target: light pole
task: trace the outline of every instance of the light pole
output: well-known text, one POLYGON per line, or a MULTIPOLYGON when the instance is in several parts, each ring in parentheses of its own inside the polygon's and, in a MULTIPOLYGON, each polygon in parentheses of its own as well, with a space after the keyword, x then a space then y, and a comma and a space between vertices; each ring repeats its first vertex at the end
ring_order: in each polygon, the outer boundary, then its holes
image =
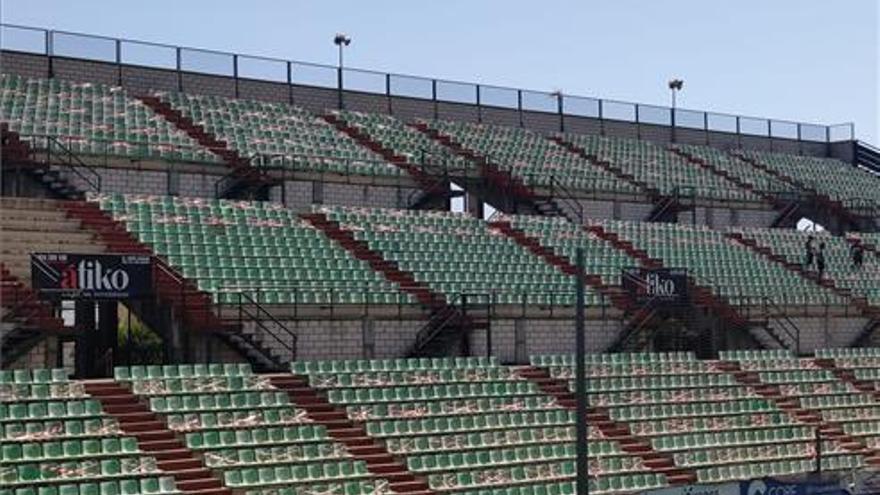
POLYGON ((676 141, 676 93, 683 88, 684 81, 680 79, 673 79, 668 82, 668 86, 671 92, 671 122, 672 132, 671 134, 673 143, 676 141))
POLYGON ((351 43, 351 38, 344 33, 338 33, 334 36, 333 43, 338 46, 338 63, 337 74, 338 96, 338 109, 344 109, 343 92, 343 48, 351 43))

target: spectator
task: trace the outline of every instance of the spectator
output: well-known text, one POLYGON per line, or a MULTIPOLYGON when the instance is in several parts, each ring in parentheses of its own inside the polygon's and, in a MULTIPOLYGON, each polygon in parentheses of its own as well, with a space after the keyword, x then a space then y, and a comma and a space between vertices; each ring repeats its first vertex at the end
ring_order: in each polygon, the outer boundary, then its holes
POLYGON ((814 252, 813 243, 814 239, 812 235, 810 235, 807 240, 804 247, 805 251, 805 259, 804 268, 807 270, 811 269, 813 264, 814 258, 814 252))
POLYGON ((864 247, 860 244, 854 244, 853 247, 852 257, 853 265, 855 269, 860 270, 863 264, 864 258, 864 247))
POLYGON ((820 242, 818 251, 815 256, 816 260, 817 268, 818 272, 818 276, 820 280, 823 278, 825 267, 825 246, 824 242, 820 242))

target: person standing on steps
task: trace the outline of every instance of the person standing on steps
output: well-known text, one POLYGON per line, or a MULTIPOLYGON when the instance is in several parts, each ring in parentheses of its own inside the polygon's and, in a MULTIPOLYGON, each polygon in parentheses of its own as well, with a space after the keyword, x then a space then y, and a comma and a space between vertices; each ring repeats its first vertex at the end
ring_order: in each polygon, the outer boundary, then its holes
POLYGON ((859 270, 861 269, 864 261, 864 247, 860 244, 858 244, 854 253, 853 254, 853 262, 856 269, 859 270))
POLYGON ((822 280, 825 268, 825 246, 824 242, 820 242, 818 251, 816 254, 816 261, 819 279, 822 280))
POLYGON ((814 252, 813 243, 814 239, 812 235, 810 235, 805 243, 804 247, 805 251, 805 256, 804 269, 809 271, 812 267, 814 258, 814 252))

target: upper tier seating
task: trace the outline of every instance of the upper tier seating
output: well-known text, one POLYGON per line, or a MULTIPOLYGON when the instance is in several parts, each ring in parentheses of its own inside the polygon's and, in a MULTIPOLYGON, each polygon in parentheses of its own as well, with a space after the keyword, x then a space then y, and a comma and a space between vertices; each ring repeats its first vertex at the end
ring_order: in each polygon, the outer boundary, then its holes
POLYGON ((381 156, 360 145, 322 119, 299 107, 288 104, 176 93, 156 93, 159 97, 186 116, 245 157, 260 155, 253 164, 271 166, 280 166, 298 171, 373 176, 398 176, 402 174, 401 169, 384 161, 381 156))
MULTIPOLYGON (((759 245, 768 247, 776 254, 782 256, 792 263, 801 264, 805 263, 805 244, 809 236, 814 236, 814 249, 818 250, 820 243, 824 243, 826 263, 824 277, 833 281, 836 286, 851 290, 854 295, 865 297, 870 304, 880 305, 880 265, 869 253, 865 254, 863 266, 860 270, 853 266, 850 251, 850 244, 843 238, 831 235, 826 232, 807 232, 792 230, 770 229, 746 229, 742 231, 744 237, 756 240, 759 245)), ((815 272, 817 266, 813 265, 810 270, 815 272)))
MULTIPOLYGON (((207 162, 215 163, 221 161, 215 154, 201 147, 191 138, 121 88, 92 83, 74 83, 56 79, 28 79, 13 75, 1 74, 0 82, 0 121, 8 122, 12 131, 19 132, 25 140, 39 141, 39 136, 46 135, 55 137, 74 152, 89 155, 113 155, 137 158, 163 158, 176 161, 207 162)), ((45 143, 35 142, 35 146, 45 146, 45 143)))
POLYGON ((236 289, 245 292, 265 304, 376 303, 392 304, 409 302, 409 297, 370 268, 368 264, 355 258, 291 211, 272 203, 145 196, 103 195, 90 198, 119 220, 125 222, 126 228, 186 276, 198 282, 200 288, 213 294, 215 301, 237 303, 236 289))
POLYGON ((759 254, 725 238, 721 232, 701 227, 689 227, 675 224, 637 223, 608 220, 601 223, 606 229, 614 232, 647 252, 650 257, 662 260, 664 266, 671 268, 686 268, 697 283, 711 288, 715 294, 726 298, 733 304, 761 305, 765 301, 770 301, 778 306, 805 305, 845 305, 844 299, 775 263, 769 262, 759 254))
POLYGON ((585 150, 586 154, 608 162, 614 166, 657 189, 663 194, 672 196, 677 193, 683 196, 691 195, 712 200, 740 201, 757 202, 761 199, 749 191, 737 187, 719 176, 705 170, 666 149, 661 145, 641 140, 605 137, 593 135, 565 134, 562 138, 585 150))
POLYGON ((621 285, 622 273, 624 269, 640 265, 638 261, 591 233, 576 225, 563 219, 532 216, 521 216, 513 215, 500 217, 510 221, 513 227, 536 239, 545 247, 552 248, 555 254, 567 257, 571 265, 575 263, 577 247, 583 248, 584 254, 584 264, 586 273, 598 275, 602 278, 602 282, 609 285, 621 285))
POLYGON ((312 490, 322 492, 358 495, 372 493, 376 483, 367 472, 363 461, 354 460, 343 445, 332 440, 324 426, 314 424, 303 410, 296 409, 289 401, 287 393, 277 390, 266 377, 253 374, 248 365, 205 365, 137 366, 115 368, 116 380, 130 385, 133 393, 148 401, 152 411, 165 417, 169 428, 184 435, 186 446, 202 455, 207 467, 219 472, 227 487, 254 495, 277 493, 278 489, 312 490))
POLYGON ((759 163, 810 188, 835 200, 843 202, 845 206, 873 208, 873 214, 878 215, 877 209, 880 204, 880 178, 873 174, 836 159, 745 150, 741 153, 759 163))
POLYGON ((1 495, 155 495, 178 494, 174 479, 163 475, 157 466, 157 460, 142 451, 136 438, 123 435, 116 420, 104 414, 100 403, 86 393, 83 383, 68 381, 67 372, 62 369, 0 371, 0 491, 1 495))
POLYGON ((609 172, 570 152, 558 144, 533 131, 510 127, 447 121, 431 121, 426 124, 448 136, 465 148, 485 157, 493 163, 530 186, 548 187, 552 185, 561 185, 573 191, 593 191, 609 193, 640 194, 639 190, 631 184, 618 178, 609 172))
POLYGON ((750 185, 758 191, 771 194, 796 190, 794 186, 761 169, 755 167, 736 156, 713 147, 696 145, 676 144, 675 147, 708 164, 750 185))
POLYGON ((371 139, 406 159, 410 164, 419 165, 424 163, 433 164, 448 163, 452 156, 451 150, 439 144, 421 132, 409 126, 403 121, 388 115, 366 113, 350 111, 339 111, 333 110, 332 114, 343 120, 349 125, 355 127, 368 135, 371 139))
MULTIPOLYGON (((395 261, 401 269, 412 272, 416 278, 453 301, 458 294, 494 294, 495 301, 502 304, 574 304, 573 280, 505 236, 488 228, 485 222, 466 215, 443 212, 421 212, 402 210, 354 208, 322 208, 332 220, 336 220, 345 228, 354 231, 356 238, 367 242, 371 249, 382 253, 386 259, 395 261)), ((599 295, 588 290, 586 304, 600 304, 599 295)))

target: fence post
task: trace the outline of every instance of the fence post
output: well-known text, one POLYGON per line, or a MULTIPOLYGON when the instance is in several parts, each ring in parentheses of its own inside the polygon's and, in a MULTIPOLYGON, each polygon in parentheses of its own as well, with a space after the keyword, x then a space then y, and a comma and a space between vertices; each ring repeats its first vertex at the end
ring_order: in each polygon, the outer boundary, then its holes
POLYGON ((47 29, 45 36, 45 48, 48 60, 48 77, 53 79, 54 75, 54 68, 53 64, 54 54, 54 36, 53 31, 47 29))
POLYGON ((233 54, 233 67, 234 89, 234 96, 236 99, 239 98, 239 85, 238 62, 238 54, 233 54))
POLYGON ((437 80, 432 78, 432 90, 433 112, 433 119, 437 121, 439 113, 437 95, 437 80))
POLYGON ((391 74, 386 72, 385 77, 385 92, 387 101, 388 113, 389 115, 393 115, 393 108, 391 94, 391 74))
POLYGON ((118 86, 122 86, 122 78, 121 45, 121 40, 116 38, 115 43, 115 59, 117 66, 117 82, 118 86))
POLYGON ((293 92, 292 69, 292 62, 288 61, 286 62, 287 76, 288 96, 289 104, 294 104, 293 92))
POLYGON ((524 127, 523 115, 522 98, 522 90, 517 90, 517 108, 519 121, 519 125, 521 128, 524 127))
POLYGON ((604 107, 602 99, 598 99, 598 117, 600 125, 600 135, 603 136, 605 135, 604 122, 604 107))
POLYGON ((482 123, 482 114, 481 97, 481 93, 480 84, 475 85, 476 98, 476 102, 478 114, 478 123, 482 123))
POLYGON ((563 95, 561 91, 557 95, 557 109, 559 117, 560 127, 560 132, 565 132, 564 106, 563 95))
POLYGON ((634 104, 635 112, 635 122, 637 129, 637 139, 641 139, 640 117, 640 105, 638 104, 634 104))
POLYGON ((182 71, 181 73, 182 67, 182 58, 181 47, 176 47, 176 68, 178 83, 178 91, 182 92, 183 90, 182 71))

